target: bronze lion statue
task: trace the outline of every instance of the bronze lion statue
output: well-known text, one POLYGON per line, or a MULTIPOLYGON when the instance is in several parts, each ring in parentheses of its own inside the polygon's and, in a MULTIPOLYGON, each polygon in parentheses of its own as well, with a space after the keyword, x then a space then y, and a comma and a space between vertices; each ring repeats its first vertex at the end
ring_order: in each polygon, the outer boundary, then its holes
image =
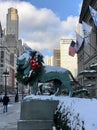
POLYGON ((22 55, 18 57, 17 62, 17 73, 16 75, 17 81, 25 85, 30 84, 28 85, 32 86, 32 93, 35 94, 37 93, 38 89, 38 83, 45 83, 50 81, 54 81, 56 90, 55 95, 60 95, 61 91, 61 87, 59 87, 63 84, 68 91, 69 96, 72 96, 73 94, 73 89, 71 85, 71 82, 70 77, 72 77, 72 79, 76 81, 73 76, 71 72, 68 70, 64 68, 54 66, 50 66, 44 65, 43 59, 43 55, 39 52, 35 50, 30 50, 28 51, 29 50, 25 51, 22 55))

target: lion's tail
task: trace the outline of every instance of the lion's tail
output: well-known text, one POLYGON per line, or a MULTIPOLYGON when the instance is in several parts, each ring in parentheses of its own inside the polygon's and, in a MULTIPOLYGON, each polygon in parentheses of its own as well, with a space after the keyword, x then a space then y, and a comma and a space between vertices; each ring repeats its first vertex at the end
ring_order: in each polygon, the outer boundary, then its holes
POLYGON ((74 82, 80 86, 81 87, 83 86, 74 78, 73 74, 69 71, 69 73, 74 82))

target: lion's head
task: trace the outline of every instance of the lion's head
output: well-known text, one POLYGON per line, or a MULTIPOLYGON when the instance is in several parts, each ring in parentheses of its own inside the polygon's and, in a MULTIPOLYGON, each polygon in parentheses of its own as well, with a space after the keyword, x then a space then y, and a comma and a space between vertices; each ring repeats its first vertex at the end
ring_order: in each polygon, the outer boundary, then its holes
POLYGON ((39 71, 40 73, 43 65, 43 55, 39 52, 35 50, 31 50, 29 51, 25 51, 22 55, 18 57, 17 62, 17 70, 16 77, 18 81, 26 85, 27 84, 34 81, 39 74, 39 71))

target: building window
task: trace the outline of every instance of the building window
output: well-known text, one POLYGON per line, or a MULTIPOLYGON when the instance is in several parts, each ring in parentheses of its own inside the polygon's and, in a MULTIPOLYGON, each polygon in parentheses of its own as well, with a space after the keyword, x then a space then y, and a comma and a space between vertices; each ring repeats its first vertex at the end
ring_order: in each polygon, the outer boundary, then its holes
POLYGON ((3 64, 0 64, 0 67, 3 67, 3 64))
POLYGON ((1 58, 4 58, 4 51, 1 51, 1 58))
POLYGON ((3 61, 5 60, 1 59, 1 63, 3 63, 3 61))

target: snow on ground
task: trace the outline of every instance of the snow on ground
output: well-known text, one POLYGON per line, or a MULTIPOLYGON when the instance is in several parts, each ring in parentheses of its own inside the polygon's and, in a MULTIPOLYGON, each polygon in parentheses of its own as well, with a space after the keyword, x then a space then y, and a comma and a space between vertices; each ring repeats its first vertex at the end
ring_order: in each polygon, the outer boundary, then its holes
POLYGON ((70 117, 71 122, 73 122, 72 126, 73 127, 74 127, 73 125, 76 125, 76 122, 74 122, 74 117, 78 115, 79 113, 79 121, 82 126, 82 122, 84 122, 84 124, 85 130, 97 130, 97 115, 96 117, 97 113, 97 99, 89 99, 73 98, 64 98, 66 99, 62 99, 60 102, 60 104, 64 104, 62 106, 62 111, 64 108, 64 106, 70 109, 72 115, 70 117))
POLYGON ((59 100, 59 106, 62 105, 61 112, 62 110, 63 112, 64 106, 70 109, 70 110, 72 114, 72 117, 71 115, 70 119, 73 123, 72 126, 72 128, 74 124, 75 126, 74 122, 74 118, 72 118, 78 114, 79 114, 79 119, 81 122, 84 121, 84 124, 85 130, 97 130, 97 99, 92 98, 94 99, 92 99, 78 98, 61 96, 53 96, 55 95, 49 96, 44 96, 36 95, 38 96, 30 95, 28 97, 27 95, 24 99, 24 101, 30 101, 32 99, 47 100, 59 100))
POLYGON ((22 103, 13 103, 8 105, 8 112, 7 113, 3 113, 3 106, 1 102, 0 104, 0 130, 16 130, 17 128, 17 121, 19 120, 20 116, 20 104, 22 103))

